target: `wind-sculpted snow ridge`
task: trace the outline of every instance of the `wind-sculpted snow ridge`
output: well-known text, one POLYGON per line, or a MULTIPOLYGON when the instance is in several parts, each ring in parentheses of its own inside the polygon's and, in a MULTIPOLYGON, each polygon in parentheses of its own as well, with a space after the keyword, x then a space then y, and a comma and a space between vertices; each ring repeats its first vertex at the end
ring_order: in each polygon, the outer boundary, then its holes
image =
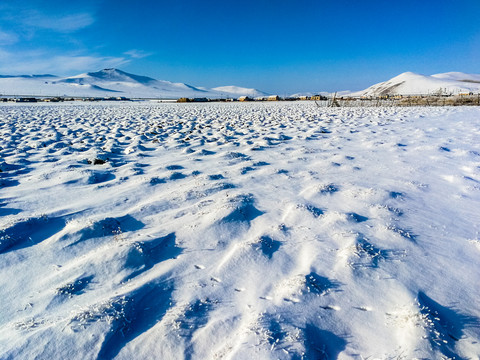
POLYGON ((480 351, 480 261, 480 110, 476 108, 318 108, 313 103, 281 103, 149 104, 48 104, 0 106, 0 359, 398 359, 425 358, 476 359, 480 351))

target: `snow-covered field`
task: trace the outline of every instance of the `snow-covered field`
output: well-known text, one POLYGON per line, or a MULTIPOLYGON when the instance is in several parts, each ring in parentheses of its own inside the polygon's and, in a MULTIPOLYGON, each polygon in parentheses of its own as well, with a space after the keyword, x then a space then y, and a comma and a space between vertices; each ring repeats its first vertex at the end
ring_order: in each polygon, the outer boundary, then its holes
POLYGON ((153 104, 149 103, 0 105, 0 359, 260 359, 479 359, 480 349, 480 109, 475 107, 443 108, 317 108, 314 103, 153 104))

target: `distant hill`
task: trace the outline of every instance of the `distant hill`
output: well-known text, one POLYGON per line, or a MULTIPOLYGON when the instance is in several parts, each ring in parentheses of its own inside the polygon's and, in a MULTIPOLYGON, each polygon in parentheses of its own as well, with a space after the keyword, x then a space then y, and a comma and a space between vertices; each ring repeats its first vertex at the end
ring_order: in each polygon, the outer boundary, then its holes
POLYGON ((266 94, 258 90, 233 86, 227 86, 210 89, 196 87, 182 83, 176 83, 128 73, 118 69, 104 69, 99 71, 86 73, 68 77, 60 77, 52 75, 0 75, 0 94, 5 95, 59 96, 100 97, 108 97, 112 96, 134 98, 160 98, 173 99, 183 97, 200 97, 217 98, 228 97, 237 98, 241 96, 258 96, 266 94))
POLYGON ((451 72, 433 75, 430 76, 418 74, 411 72, 405 72, 387 81, 376 84, 364 90, 349 94, 355 96, 377 96, 394 95, 441 94, 447 95, 472 92, 476 93, 480 92, 480 75, 476 74, 467 74, 459 72, 451 72))
MULTIPOLYGON (((211 88, 199 87, 186 84, 154 79, 150 77, 128 73, 118 69, 111 68, 67 77, 61 77, 49 74, 41 75, 0 75, 0 95, 35 96, 109 97, 145 98, 160 99, 175 99, 183 97, 194 98, 238 98, 242 96, 257 97, 269 95, 267 93, 251 88, 247 88, 231 85, 211 88)), ((459 72, 450 72, 428 76, 409 72, 405 72, 389 80, 371 86, 363 91, 353 92, 337 92, 337 95, 368 96, 438 94, 446 95, 473 92, 480 93, 480 74, 467 74, 459 72)))
POLYGON ((267 93, 254 89, 246 88, 235 86, 220 86, 222 87, 217 87, 210 89, 217 92, 231 94, 235 94, 239 96, 246 96, 255 97, 268 95, 267 93))

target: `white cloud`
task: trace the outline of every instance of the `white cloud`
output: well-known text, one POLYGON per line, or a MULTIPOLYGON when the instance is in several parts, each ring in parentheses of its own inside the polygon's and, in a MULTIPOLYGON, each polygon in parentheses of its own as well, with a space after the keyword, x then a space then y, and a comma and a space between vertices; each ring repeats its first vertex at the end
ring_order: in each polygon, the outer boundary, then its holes
POLYGON ((17 43, 18 41, 19 40, 17 35, 13 33, 7 32, 0 30, 0 45, 11 45, 17 43))
POLYGON ((124 52, 124 55, 126 55, 130 57, 135 59, 139 59, 147 57, 153 54, 141 50, 133 49, 131 50, 124 52))
POLYGON ((92 25, 95 21, 94 17, 88 13, 82 13, 59 16, 61 15, 48 15, 35 11, 29 11, 28 13, 22 21, 26 25, 34 28, 46 29, 64 33, 69 33, 74 32, 92 25))
POLYGON ((22 33, 35 33, 36 30, 49 30, 62 33, 72 33, 91 25, 96 21, 95 12, 95 7, 83 5, 83 3, 76 6, 65 6, 61 3, 56 6, 45 7, 41 3, 17 2, 4 2, 0 3, 0 24, 9 31, 13 31, 20 35, 22 33))
POLYGON ((130 60, 124 57, 95 56, 87 55, 56 55, 52 56, 42 51, 36 51, 16 53, 0 50, 0 74, 8 75, 29 74, 40 74, 49 73, 57 75, 71 75, 77 73, 99 70, 105 68, 120 67, 130 62, 130 60))
POLYGON ((70 73, 73 71, 86 71, 99 70, 105 68, 112 68, 119 67, 128 63, 130 60, 126 59, 122 57, 106 57, 84 56, 58 56, 53 59, 58 64, 56 68, 61 69, 62 73, 70 73))

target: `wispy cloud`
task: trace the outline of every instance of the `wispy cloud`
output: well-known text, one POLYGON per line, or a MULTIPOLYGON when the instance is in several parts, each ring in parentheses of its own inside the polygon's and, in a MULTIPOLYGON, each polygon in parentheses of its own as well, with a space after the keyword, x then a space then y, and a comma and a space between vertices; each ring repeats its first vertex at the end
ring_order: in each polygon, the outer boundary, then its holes
POLYGON ((141 50, 133 49, 125 52, 124 51, 124 55, 126 55, 134 59, 139 59, 147 57, 152 55, 152 53, 149 53, 141 50))
POLYGON ((51 73, 57 75, 71 75, 105 68, 122 67, 131 62, 152 55, 140 49, 132 49, 122 53, 114 53, 114 57, 102 54, 102 47, 94 47, 88 46, 79 31, 93 25, 97 20, 97 12, 99 0, 83 0, 81 4, 63 2, 63 0, 50 0, 48 6, 41 0, 27 0, 20 2, 0 1, 0 74, 14 75, 51 73))
POLYGON ((19 53, 14 53, 0 50, 0 74, 16 75, 21 74, 34 74, 51 73, 57 75, 70 75, 78 73, 96 70, 104 68, 118 67, 123 66, 129 63, 130 59, 123 57, 97 56, 87 55, 78 55, 74 54, 68 55, 58 55, 50 56, 42 51, 35 51, 19 53))
POLYGON ((27 13, 27 16, 22 19, 22 23, 34 29, 46 29, 63 33, 71 33, 87 27, 91 25, 96 21, 93 15, 89 13, 84 13, 61 15, 44 14, 33 10, 27 13))
POLYGON ((130 62, 130 60, 122 57, 117 57, 75 56, 58 56, 53 59, 59 66, 63 74, 64 73, 70 73, 74 71, 90 71, 105 68, 119 67, 125 65, 130 62))
MULTIPOLYGON (((74 7, 59 3, 58 6, 50 4, 46 7, 42 2, 27 0, 19 2, 4 2, 0 3, 0 27, 4 31, 8 30, 9 34, 14 33, 22 40, 31 40, 38 32, 46 30, 59 33, 68 34, 72 33, 90 26, 96 22, 96 12, 95 7, 82 3, 74 7)), ((46 36, 43 32, 41 35, 46 36)))
POLYGON ((19 40, 18 36, 16 34, 9 32, 7 32, 0 30, 0 45, 11 45, 17 43, 19 40))

